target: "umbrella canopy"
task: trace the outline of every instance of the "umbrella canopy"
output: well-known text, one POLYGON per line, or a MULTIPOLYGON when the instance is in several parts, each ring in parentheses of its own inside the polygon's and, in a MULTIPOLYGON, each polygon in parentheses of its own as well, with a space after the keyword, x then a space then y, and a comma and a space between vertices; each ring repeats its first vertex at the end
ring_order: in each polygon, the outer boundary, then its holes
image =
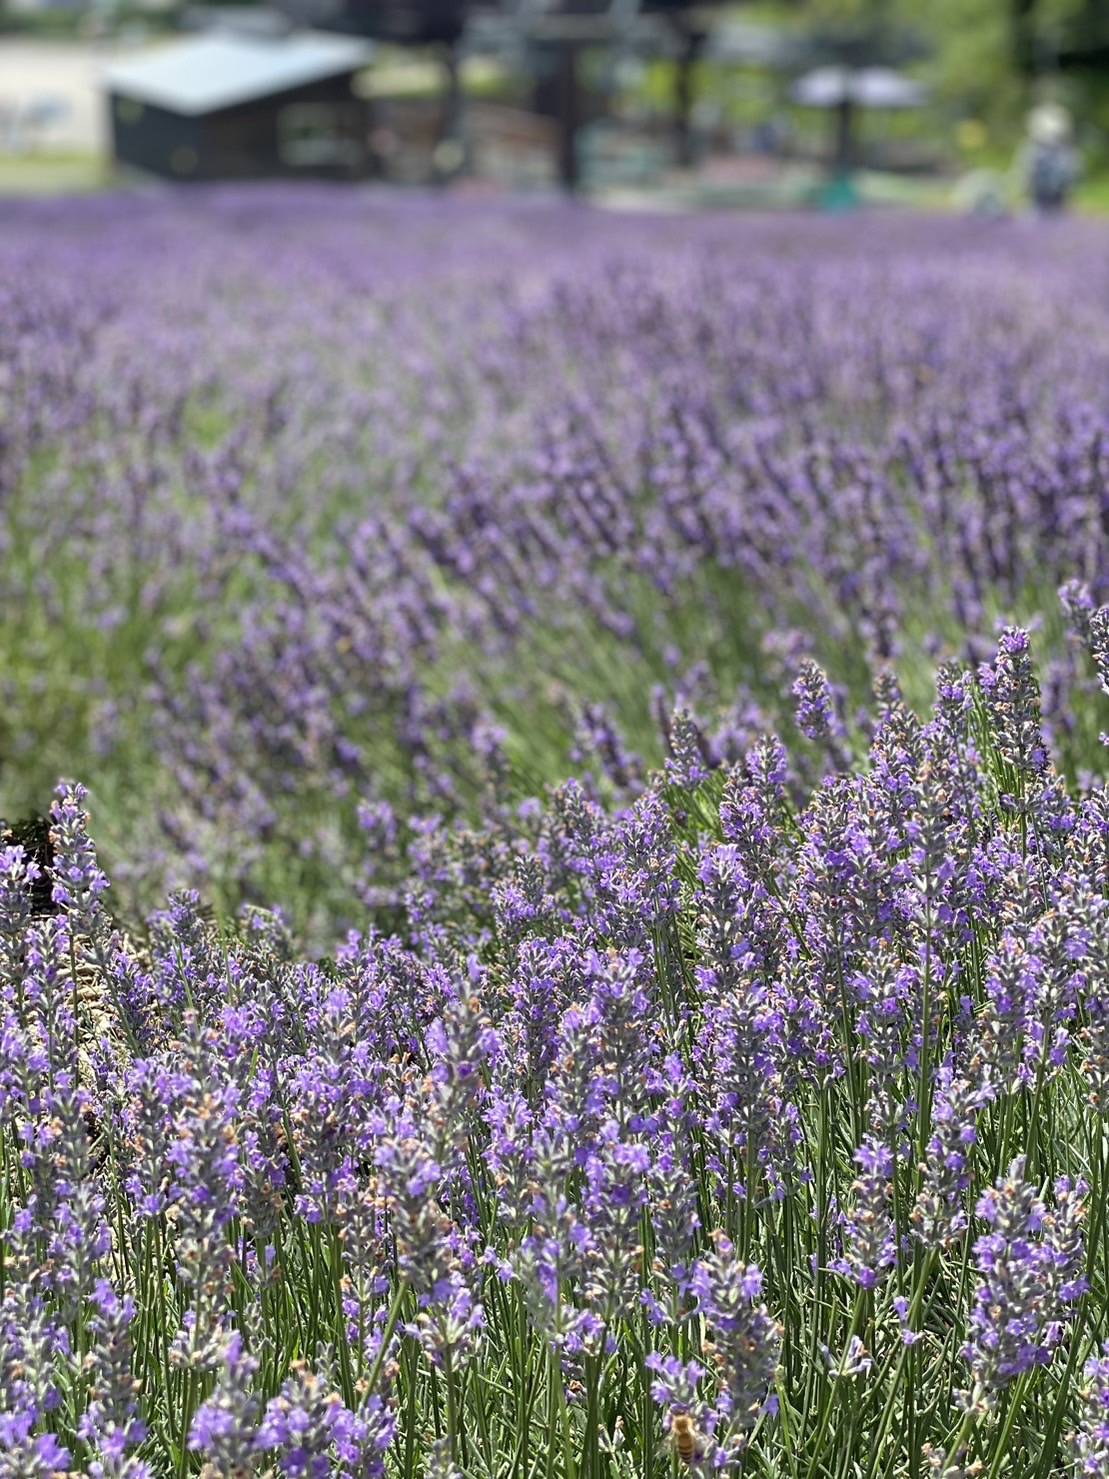
POLYGON ((892 109, 917 107, 926 101, 927 91, 921 84, 890 68, 877 67, 853 68, 831 65, 817 68, 798 79, 791 89, 791 99, 802 106, 829 109, 852 105, 863 108, 892 109))

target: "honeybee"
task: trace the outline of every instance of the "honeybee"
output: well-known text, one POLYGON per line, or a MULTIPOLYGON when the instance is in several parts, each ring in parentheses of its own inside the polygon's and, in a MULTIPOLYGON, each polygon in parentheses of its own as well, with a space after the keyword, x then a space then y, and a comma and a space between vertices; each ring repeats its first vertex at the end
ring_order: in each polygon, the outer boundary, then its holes
POLYGON ((673 1447, 682 1463, 691 1468, 700 1458, 702 1454, 700 1435, 690 1413, 676 1410, 670 1414, 670 1436, 673 1447))

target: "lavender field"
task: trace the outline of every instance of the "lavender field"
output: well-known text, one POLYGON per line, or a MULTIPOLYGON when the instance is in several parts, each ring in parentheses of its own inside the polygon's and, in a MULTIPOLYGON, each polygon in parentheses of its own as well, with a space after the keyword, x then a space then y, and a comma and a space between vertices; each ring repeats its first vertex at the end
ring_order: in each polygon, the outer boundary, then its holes
POLYGON ((1109 795, 1109 235, 1091 223, 606 216, 577 207, 277 189, 30 204, 11 210, 0 243, 0 811, 11 825, 0 853, 0 1476, 388 1476, 393 1479, 671 1479, 685 1472, 798 1479, 1028 1479, 1109 1473, 1109 795))

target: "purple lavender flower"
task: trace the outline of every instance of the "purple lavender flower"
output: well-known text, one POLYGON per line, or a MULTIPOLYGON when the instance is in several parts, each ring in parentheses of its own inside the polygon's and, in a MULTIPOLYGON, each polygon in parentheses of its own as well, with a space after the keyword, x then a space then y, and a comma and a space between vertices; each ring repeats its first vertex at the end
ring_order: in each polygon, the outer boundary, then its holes
POLYGON ((1062 1180, 1055 1186, 1052 1210, 1039 1199, 1035 1189, 1023 1180, 1024 1160, 1018 1157, 1003 1178, 980 1198, 975 1212, 991 1229, 975 1241, 974 1253, 981 1280, 975 1292, 970 1322, 970 1338, 962 1353, 970 1366, 975 1386, 967 1401, 991 1408, 999 1392, 1016 1377, 1050 1361, 1066 1329, 1067 1309, 1088 1287, 1082 1270, 1083 1250, 1081 1227, 1086 1186, 1062 1180))
MULTIPOLYGON (((4 669, 4 791, 28 804, 70 718, 90 739, 94 792, 112 800, 112 894, 88 832, 83 789, 63 786, 53 808, 56 907, 44 918, 37 853, 0 851, 0 1470, 138 1476, 182 1467, 298 1474, 460 1473, 505 1460, 519 1469, 640 1472, 667 1431, 699 1473, 859 1466, 901 1471, 905 1433, 952 1476, 1005 1453, 993 1418, 948 1459, 954 1336, 967 1302, 960 1245, 975 1251, 966 1342, 972 1420, 1064 1344, 1082 1276, 1079 1171, 1098 1184, 1109 1073, 1109 799, 1090 766, 1097 681, 1109 661, 1103 241, 1090 223, 1062 223, 1047 254, 1019 233, 962 222, 877 222, 865 258, 844 222, 656 221, 648 240, 629 222, 544 208, 304 193, 293 187, 164 201, 29 203, 7 210, 0 248, 0 588, 42 659, 4 669), (1076 641, 1042 623, 1042 697, 1023 628, 990 642, 990 618, 1057 586, 1076 641), (926 721, 916 717, 921 661, 956 642, 926 721), (981 1196, 1001 1145, 1027 1151, 1026 1168, 981 1196), (665 758, 654 773, 629 747, 653 714, 665 758), (89 638, 114 656, 56 688, 89 638), (794 712, 805 745, 760 739, 794 712), (828 1388, 877 1382, 873 1402, 828 1388)), ((1013 1394, 1011 1437, 1047 1469, 1068 1397, 1048 1370, 1013 1394)), ((1100 1366, 1077 1405, 1076 1463, 1099 1465, 1100 1366)), ((1089 1315, 1103 1324, 1104 1252, 1091 1238, 1089 1315)))
POLYGON ((694 789, 710 774, 711 764, 707 742, 701 727, 688 709, 680 707, 671 716, 668 727, 668 752, 666 762, 666 776, 671 784, 683 789, 694 789))
POLYGON ((51 810, 51 838, 54 854, 54 901, 68 910, 77 926, 87 933, 93 933, 99 917, 100 897, 108 887, 108 879, 98 865, 96 850, 88 834, 88 814, 83 805, 88 793, 82 785, 64 782, 58 788, 51 810))
POLYGON ((843 1256, 832 1264, 833 1269, 851 1279, 862 1289, 874 1289, 887 1275, 897 1258, 897 1241, 891 1213, 891 1174, 893 1170, 893 1157, 886 1146, 871 1142, 859 1147, 854 1158, 861 1172, 852 1186, 852 1203, 844 1215, 841 1233, 843 1256))
POLYGON ((190 1426, 188 1442, 189 1449, 207 1458, 220 1473, 250 1472, 262 1404, 252 1390, 258 1367, 258 1361, 245 1351, 241 1334, 233 1331, 225 1340, 213 1392, 197 1410, 190 1426))
POLYGON ((280 1393, 267 1404, 253 1441, 254 1450, 275 1460, 278 1472, 289 1479, 327 1479, 335 1473, 356 1473, 375 1479, 384 1473, 384 1464, 373 1423, 349 1410, 336 1390, 329 1390, 319 1374, 299 1369, 283 1384, 280 1393))
POLYGON ((1084 1369, 1080 1400, 1080 1426, 1070 1436, 1071 1453, 1077 1474, 1085 1476, 1101 1476, 1109 1470, 1109 1354, 1103 1347, 1102 1354, 1091 1356, 1084 1369))
POLYGON ((779 1361, 781 1330, 759 1299, 763 1289, 763 1274, 757 1266, 741 1264, 729 1239, 717 1233, 714 1250, 692 1266, 689 1284, 698 1312, 706 1322, 708 1335, 702 1345, 706 1367, 717 1385, 710 1431, 728 1458, 743 1450, 745 1435, 765 1409, 779 1361))
POLYGON ((809 658, 800 666, 792 690, 796 703, 795 717, 798 727, 807 738, 814 741, 830 739, 842 733, 831 688, 825 672, 809 658))
POLYGON ((966 1195, 971 1186, 974 1150, 978 1137, 978 1116, 987 1095, 981 1087, 955 1075, 950 1064, 940 1070, 932 1115, 933 1132, 927 1147, 927 1158, 922 1169, 922 1186, 912 1213, 912 1219, 918 1234, 927 1246, 945 1246, 967 1226, 966 1195))
POLYGON ((1040 726, 1040 694, 1032 665, 1029 633, 1021 628, 1007 628, 1000 634, 995 661, 979 668, 979 680, 1000 757, 1010 766, 1017 781, 1027 783, 1038 782, 1046 770, 1048 758, 1040 726))

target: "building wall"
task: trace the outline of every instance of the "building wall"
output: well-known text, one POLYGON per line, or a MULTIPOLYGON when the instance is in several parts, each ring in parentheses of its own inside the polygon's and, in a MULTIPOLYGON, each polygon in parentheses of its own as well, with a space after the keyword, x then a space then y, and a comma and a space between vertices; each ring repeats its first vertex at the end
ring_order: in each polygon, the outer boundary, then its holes
POLYGON ((120 163, 180 181, 289 176, 359 177, 367 171, 367 105, 352 94, 350 76, 330 79, 198 117, 183 116, 116 95, 111 98, 113 149, 120 163))
POLYGON ((321 175, 329 177, 356 177, 366 172, 368 120, 366 103, 352 94, 349 76, 312 84, 278 96, 262 99, 208 116, 203 121, 203 159, 208 178, 249 177, 264 173, 272 175, 321 175), (313 117, 336 135, 336 157, 328 158, 321 138, 318 149, 312 147, 313 117))
POLYGON ((194 176, 200 156, 200 120, 175 114, 149 104, 143 104, 113 93, 110 98, 110 114, 113 154, 117 162, 170 178, 187 179, 194 176))

